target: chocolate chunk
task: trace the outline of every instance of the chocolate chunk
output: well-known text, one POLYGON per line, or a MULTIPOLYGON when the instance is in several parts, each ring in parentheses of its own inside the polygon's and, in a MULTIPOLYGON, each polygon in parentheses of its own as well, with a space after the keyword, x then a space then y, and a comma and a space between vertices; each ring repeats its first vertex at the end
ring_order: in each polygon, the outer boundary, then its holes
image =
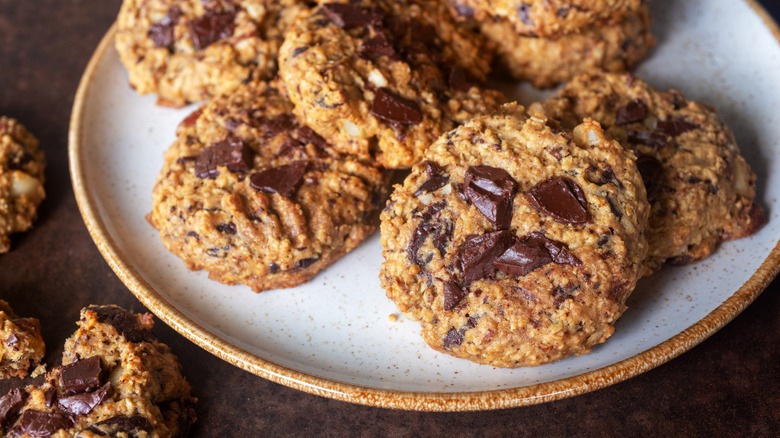
POLYGON ((272 274, 279 272, 280 268, 278 264, 272 262, 272 263, 269 264, 269 272, 272 274))
POLYGON ((44 398, 44 403, 47 407, 51 407, 53 404, 56 394, 56 389, 54 388, 50 388, 45 391, 43 396, 44 398))
POLYGON ((174 43, 174 28, 182 13, 178 6, 172 6, 164 18, 157 23, 150 26, 147 35, 152 41, 155 47, 160 48, 167 48, 172 51, 174 43))
POLYGON ((68 395, 81 393, 93 390, 100 386, 100 377, 102 372, 100 359, 97 355, 92 357, 78 361, 62 367, 61 374, 61 384, 63 392, 68 395))
POLYGON ((431 161, 424 161, 422 164, 429 178, 432 178, 441 174, 442 170, 440 166, 436 163, 431 161))
POLYGON ((321 6, 327 17, 338 27, 346 29, 374 24, 381 24, 382 14, 377 10, 369 9, 365 9, 354 5, 342 3, 329 3, 321 6))
POLYGON ((463 334, 453 327, 447 333, 443 341, 443 347, 446 349, 451 349, 452 347, 456 347, 461 345, 463 340, 463 334))
POLYGON ((627 138, 629 142, 651 146, 660 149, 667 145, 667 138, 665 135, 647 131, 643 131, 627 130, 627 138))
POLYGON ((526 194, 531 206, 541 212, 551 216, 556 221, 569 224, 582 224, 587 222, 589 218, 587 207, 587 201, 584 193, 578 184, 567 178, 558 176, 543 181, 530 188, 526 194))
POLYGON ((306 172, 309 163, 306 161, 297 161, 293 163, 267 169, 261 172, 253 174, 250 179, 250 184, 254 189, 265 192, 276 193, 288 198, 293 196, 303 180, 303 177, 306 172))
POLYGON ((11 435, 22 435, 26 434, 35 437, 46 437, 51 435, 58 430, 63 429, 68 429, 71 425, 70 421, 64 416, 58 413, 49 413, 31 410, 27 410, 22 415, 18 423, 10 432, 11 435))
POLYGON ((569 7, 560 7, 562 8, 558 9, 556 13, 557 17, 561 18, 565 18, 568 14, 571 8, 569 7))
POLYGON ((648 200, 652 199, 659 191, 660 187, 658 181, 662 171, 662 163, 654 157, 649 155, 640 155, 637 159, 636 164, 645 185, 648 200))
POLYGON ((449 178, 445 176, 434 176, 425 182, 415 191, 414 196, 418 196, 421 194, 435 191, 447 184, 449 182, 449 178))
POLYGON ((681 120, 667 120, 663 121, 658 121, 657 124, 656 131, 658 131, 668 135, 668 136, 675 137, 683 133, 693 130, 697 128, 697 126, 691 123, 681 120))
POLYGON ((444 309, 449 311, 456 307, 459 302, 467 295, 467 291, 460 287, 453 281, 448 281, 443 284, 443 293, 444 301, 443 305, 444 309))
POLYGON ((60 397, 57 402, 58 408, 66 413, 75 416, 88 414, 106 398, 111 387, 110 382, 106 382, 101 388, 91 392, 86 392, 64 397, 60 397))
POLYGON ((10 333, 8 337, 6 338, 5 343, 10 346, 12 346, 16 344, 19 340, 17 336, 13 333, 10 333))
POLYGON ((10 423, 19 411, 24 403, 24 401, 26 394, 18 388, 14 388, 0 398, 0 425, 5 425, 10 423))
POLYGON ((145 432, 150 435, 154 426, 145 418, 141 416, 118 416, 99 422, 85 429, 97 435, 115 437, 123 436, 132 437, 141 436, 141 432, 145 432))
POLYGON ((607 200, 610 208, 611 213, 619 219, 622 218, 622 213, 617 205, 611 198, 611 197, 607 196, 607 200))
POLYGON ((450 2, 457 16, 465 18, 470 19, 474 17, 475 11, 472 7, 454 2, 450 2))
POLYGON ((293 269, 303 269, 307 268, 312 265, 320 259, 320 258, 319 254, 315 257, 307 258, 298 260, 294 265, 293 269))
POLYGON ((392 57, 396 55, 396 50, 390 43, 384 33, 378 32, 375 36, 364 41, 359 49, 359 53, 363 54, 368 53, 375 54, 381 56, 387 56, 392 57))
POLYGON ((231 235, 235 235, 237 233, 237 229, 235 224, 231 222, 229 223, 225 223, 217 224, 215 227, 219 232, 231 235))
POLYGON ((522 240, 509 247, 494 263, 495 267, 500 271, 511 275, 520 276, 524 276, 536 269, 553 261, 549 251, 544 245, 534 241, 526 241, 522 240))
POLYGON ((470 202, 492 223, 499 229, 504 229, 510 227, 513 211, 512 206, 517 187, 516 181, 505 170, 488 166, 470 166, 466 173, 464 183, 464 191, 470 202))
POLYGON ((446 205, 445 201, 441 201, 430 205, 421 217, 421 221, 415 229, 412 234, 409 245, 407 249, 407 255, 409 262, 422 265, 417 256, 417 252, 430 234, 438 231, 439 229, 436 223, 433 224, 429 223, 446 205))
POLYGON ((386 122, 393 123, 398 123, 406 125, 415 125, 421 123, 422 117, 420 107, 413 101, 394 95, 388 88, 381 88, 376 91, 370 111, 376 117, 386 122))
POLYGON ((293 134, 296 140, 297 140, 303 145, 312 144, 321 149, 325 150, 329 148, 327 141, 313 130, 307 126, 302 126, 300 125, 294 130, 293 134))
POLYGON ((643 121, 647 113, 647 109, 643 102, 638 99, 636 99, 617 109, 615 124, 619 126, 631 123, 643 121))
POLYGON ((460 249, 459 258, 463 273, 463 283, 466 285, 478 280, 492 275, 495 271, 494 261, 500 257, 513 243, 512 233, 506 230, 502 230, 480 235, 471 235, 466 238, 460 249))
POLYGON ((268 137, 272 137, 284 133, 294 130, 298 124, 296 118, 291 114, 284 114, 272 119, 268 119, 261 117, 255 117, 256 121, 268 137))
POLYGON ((518 13, 521 20, 525 25, 533 26, 533 21, 531 20, 529 12, 530 12, 531 5, 527 3, 521 3, 517 8, 518 13))
POLYGON ((298 47, 294 49, 292 53, 292 57, 296 57, 305 52, 310 48, 307 46, 301 46, 303 47, 298 47))
POLYGON ((448 77, 448 84, 451 89, 457 91, 463 92, 467 92, 471 88, 471 84, 469 81, 465 71, 457 66, 453 66, 450 70, 450 73, 448 77))
POLYGON ((229 137, 203 149, 199 156, 194 170, 197 177, 215 179, 219 174, 218 166, 222 166, 227 167, 230 172, 247 172, 250 168, 252 161, 252 150, 240 139, 236 137, 230 136, 229 137))
POLYGON ((235 12, 217 13, 212 10, 207 10, 206 14, 198 18, 191 20, 188 24, 190 31, 190 35, 194 46, 197 50, 201 50, 213 43, 222 39, 232 36, 235 28, 235 12))
POLYGON ((97 318, 99 322, 109 324, 124 336, 128 341, 133 343, 146 341, 147 342, 157 339, 149 330, 137 328, 138 324, 136 318, 123 309, 115 307, 109 307, 89 306, 86 310, 95 312, 97 318))

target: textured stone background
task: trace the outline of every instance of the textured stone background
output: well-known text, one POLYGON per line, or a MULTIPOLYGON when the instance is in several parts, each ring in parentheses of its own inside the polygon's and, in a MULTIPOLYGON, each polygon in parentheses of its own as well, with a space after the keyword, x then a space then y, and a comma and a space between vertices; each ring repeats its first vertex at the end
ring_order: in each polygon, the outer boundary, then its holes
MULTIPOLYGON (((160 322, 154 332, 179 355, 188 379, 195 384, 199 419, 191 434, 197 437, 230 436, 569 436, 773 436, 780 430, 780 318, 780 280, 776 280, 749 308, 719 332, 693 350, 652 371, 600 391, 543 405, 481 413, 423 413, 396 411, 353 405, 306 394, 265 380, 230 365, 204 351, 160 322)), ((14 237, 12 251, 0 257, 0 297, 10 301, 19 315, 39 317, 43 322, 43 336, 50 347, 47 362, 58 363, 64 338, 74 331, 79 308, 91 303, 115 303, 135 311, 145 310, 104 262, 83 225, 71 188, 67 160, 67 135, 70 112, 79 78, 91 54, 118 11, 121 0, 0 0, 0 113, 17 118, 39 138, 49 161, 46 187, 48 195, 34 231, 14 237)), ((779 17, 780 5, 773 0, 764 1, 779 17)), ((1 393, 19 381, 4 381, 0 383, 1 393)))

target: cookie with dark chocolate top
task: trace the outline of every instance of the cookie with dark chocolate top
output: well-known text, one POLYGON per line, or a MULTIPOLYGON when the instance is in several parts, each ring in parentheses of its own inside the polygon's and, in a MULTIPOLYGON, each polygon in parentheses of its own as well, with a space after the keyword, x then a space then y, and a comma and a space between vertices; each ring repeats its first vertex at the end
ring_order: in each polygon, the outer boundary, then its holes
POLYGON ((480 86, 489 71, 491 52, 480 37, 452 19, 444 2, 429 0, 361 0, 356 2, 336 1, 322 4, 293 26, 280 50, 280 76, 285 83, 298 116, 340 151, 375 161, 388 168, 408 168, 420 160, 426 147, 440 135, 475 115, 491 111, 505 100, 500 93, 480 86))
POLYGON ((207 270, 212 279, 228 284, 244 283, 255 291, 294 286, 306 282, 318 272, 354 248, 376 228, 376 214, 386 198, 389 173, 371 163, 339 153, 321 137, 291 114, 292 105, 274 85, 257 82, 242 87, 234 93, 217 98, 185 120, 178 128, 178 138, 168 151, 153 194, 153 210, 148 219, 158 230, 165 246, 184 261, 188 268, 207 270))
POLYGON ((533 366, 589 352, 593 346, 606 340, 614 331, 613 325, 626 308, 624 302, 634 288, 647 247, 643 232, 649 210, 642 181, 632 153, 604 136, 599 124, 588 119, 570 131, 558 129, 557 123, 539 115, 529 117, 523 108, 511 103, 492 115, 477 117, 438 139, 426 152, 425 159, 395 190, 381 217, 381 239, 384 259, 380 275, 382 286, 406 316, 421 323, 424 341, 439 351, 476 362, 501 367, 533 366), (595 177, 610 174, 608 182, 595 177))
POLYGON ((740 153, 732 132, 712 107, 685 99, 680 92, 673 90, 663 92, 656 90, 642 80, 630 74, 593 73, 579 76, 569 83, 555 96, 531 109, 540 108, 570 128, 586 117, 591 117, 601 123, 607 133, 637 155, 637 165, 646 185, 651 211, 647 233, 649 252, 644 264, 643 275, 648 275, 666 264, 679 265, 693 262, 709 256, 719 242, 748 236, 761 227, 765 220, 763 210, 755 200, 755 175, 740 153))
POLYGON ((40 323, 38 319, 32 318, 21 318, 15 314, 7 302, 0 300, 0 379, 15 377, 24 378, 31 370, 34 377, 45 371, 45 367, 40 364, 45 354, 45 345, 41 335, 40 323))
POLYGON ((127 437, 185 437, 195 419, 194 404, 197 400, 190 395, 191 387, 182 375, 179 362, 166 345, 159 342, 151 332, 153 321, 151 314, 133 314, 115 306, 91 306, 82 310, 78 330, 66 341, 62 365, 48 372, 42 384, 13 389, 0 398, 0 430, 5 436, 24 437, 64 436, 85 438, 106 436, 127 437), (143 336, 131 336, 131 332, 144 332, 143 336))
POLYGON ((130 83, 140 94, 157 93, 159 105, 178 106, 209 99, 217 95, 234 90, 241 84, 253 78, 270 78, 276 73, 276 58, 285 32, 299 13, 307 8, 306 0, 124 0, 117 21, 116 47, 122 62, 128 70, 130 83))
POLYGON ((45 197, 43 185, 44 181, 45 158, 43 153, 38 147, 38 140, 20 124, 14 119, 0 116, 0 255, 10 250, 10 234, 25 231, 32 227, 33 222, 37 216, 37 208, 45 197))

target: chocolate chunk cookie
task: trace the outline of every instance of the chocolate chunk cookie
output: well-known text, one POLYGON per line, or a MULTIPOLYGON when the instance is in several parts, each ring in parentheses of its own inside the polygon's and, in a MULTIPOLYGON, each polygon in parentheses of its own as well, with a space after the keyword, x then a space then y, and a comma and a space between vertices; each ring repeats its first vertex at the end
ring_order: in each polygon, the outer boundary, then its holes
POLYGON ((116 306, 91 306, 82 310, 78 330, 66 342, 62 365, 47 373, 43 384, 13 389, 0 398, 0 429, 5 436, 40 437, 51 436, 66 437, 185 437, 196 418, 193 407, 196 400, 190 394, 190 386, 181 374, 179 362, 166 345, 159 342, 151 331, 153 320, 151 314, 132 314, 116 306))
POLYGON ((469 15, 479 20, 496 19, 507 22, 516 34, 536 37, 555 38, 565 34, 574 34, 583 32, 606 21, 614 21, 631 12, 635 12, 645 4, 645 0, 450 0, 453 7, 460 15, 469 15))
POLYGON ((29 371, 32 370, 32 375, 36 376, 45 371, 43 366, 39 366, 45 354, 45 345, 41 335, 40 324, 39 320, 34 318, 19 318, 12 310, 6 301, 0 300, 0 379, 15 377, 23 378, 27 376, 29 371))
POLYGON ((128 70, 130 83, 140 94, 157 93, 161 105, 182 106, 190 102, 198 102, 235 89, 242 83, 252 78, 270 78, 276 73, 276 58, 285 32, 300 11, 307 9, 305 0, 124 0, 117 19, 116 47, 122 62, 128 70))
POLYGON ((293 26, 280 50, 280 76, 286 84, 297 115, 340 151, 373 160, 388 168, 407 168, 420 160, 426 147, 440 135, 477 114, 491 111, 505 100, 500 93, 478 87, 488 73, 491 55, 479 36, 454 22, 444 2, 429 0, 362 0, 350 2, 324 3, 293 26))
POLYGON ((244 283, 257 292, 269 289, 295 286, 302 283, 355 247, 375 229, 376 213, 386 199, 388 172, 371 164, 336 152, 326 141, 292 115, 292 104, 272 85, 260 82, 241 87, 235 93, 217 98, 184 120, 179 127, 177 140, 166 153, 164 165, 153 192, 153 210, 148 219, 158 230, 165 246, 184 261, 189 269, 206 269, 213 279, 227 284, 244 283))
POLYGON ((397 186, 381 216, 381 239, 384 257, 380 277, 387 294, 407 317, 421 322, 424 341, 439 351, 480 363, 501 367, 533 366, 589 352, 593 346, 606 340, 614 331, 613 325, 626 308, 624 302, 633 289, 647 246, 643 232, 649 211, 644 188, 633 154, 605 137, 598 123, 587 120, 570 131, 559 130, 556 123, 539 114, 529 117, 521 106, 507 104, 495 115, 478 117, 437 140, 401 186, 397 186))
POLYGON ((608 134, 636 154, 638 166, 647 187, 648 198, 652 207, 647 233, 650 250, 644 265, 644 275, 648 275, 666 264, 686 264, 707 257, 720 242, 750 235, 765 223, 764 211, 755 201, 755 176, 740 153, 732 133, 713 107, 687 100, 677 91, 660 92, 635 76, 628 74, 593 73, 577 77, 552 98, 535 107, 561 120, 564 125, 570 127, 580 122, 583 117, 591 117, 600 122, 608 134))
POLYGON ((37 216, 37 208, 46 196, 43 188, 45 161, 43 152, 38 149, 38 140, 14 119, 0 116, 0 254, 10 251, 10 234, 28 230, 37 216))
POLYGON ((536 88, 549 88, 566 81, 581 73, 603 70, 618 72, 629 70, 646 56, 656 42, 650 32, 650 15, 647 7, 642 7, 635 11, 613 20, 607 21, 597 26, 588 27, 581 32, 563 35, 556 39, 542 38, 517 34, 510 22, 498 18, 486 19, 478 24, 483 35, 496 45, 497 61, 502 71, 515 79, 531 81, 536 88))

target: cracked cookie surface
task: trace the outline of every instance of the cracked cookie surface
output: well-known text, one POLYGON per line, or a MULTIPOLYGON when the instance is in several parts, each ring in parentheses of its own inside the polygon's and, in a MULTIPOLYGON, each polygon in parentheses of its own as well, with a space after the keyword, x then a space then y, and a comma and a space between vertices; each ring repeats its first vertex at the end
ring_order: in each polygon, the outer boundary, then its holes
POLYGON ((122 62, 128 70, 130 83, 140 94, 157 93, 159 105, 182 106, 190 102, 199 102, 236 89, 239 85, 253 78, 268 79, 274 76, 277 67, 276 60, 285 32, 299 13, 308 8, 304 0, 124 0, 117 19, 116 47, 122 62))
POLYGON ((397 186, 381 216, 381 238, 384 259, 379 276, 387 294, 406 316, 421 323, 423 339, 436 350, 480 363, 501 367, 533 366, 588 352, 595 345, 605 341, 614 331, 613 324, 625 309, 624 303, 636 284, 638 269, 647 249, 643 232, 649 211, 642 182, 632 153, 606 138, 598 124, 589 120, 566 132, 539 114, 529 117, 523 108, 509 103, 496 114, 475 118, 437 140, 401 186, 397 186))
POLYGON ((554 97, 535 106, 570 127, 579 123, 583 117, 591 117, 600 122, 608 134, 637 155, 639 168, 646 183, 651 212, 647 233, 649 252, 644 265, 644 275, 648 275, 666 264, 679 265, 693 262, 709 256, 719 242, 750 235, 763 225, 765 218, 762 207, 755 202, 755 175, 740 153, 732 132, 712 107, 685 99, 676 89, 665 92, 657 91, 644 81, 630 74, 593 73, 579 76, 568 84, 554 97))
POLYGON ((45 158, 43 153, 38 147, 38 141, 32 134, 14 119, 0 116, 0 254, 10 250, 10 234, 25 231, 31 228, 37 214, 37 208, 45 197, 45 192, 43 187, 44 181, 45 158))
POLYGON ((360 160, 337 152, 315 132, 299 122, 291 113, 292 105, 274 85, 258 82, 243 87, 232 94, 217 98, 186 119, 178 128, 178 138, 166 153, 165 162, 153 192, 153 210, 148 219, 158 230, 165 246, 184 261, 188 268, 207 270, 212 279, 228 284, 246 284, 256 291, 293 286, 306 282, 318 272, 354 248, 376 228, 376 214, 386 197, 389 172, 360 160))
POLYGON ((297 115, 342 152, 373 160, 388 168, 408 168, 420 160, 426 147, 440 135, 475 115, 492 111, 505 99, 499 92, 479 87, 489 71, 491 54, 478 35, 453 20, 444 2, 428 0, 363 0, 356 2, 325 3, 297 22, 289 32, 280 51, 280 76, 286 84, 297 115))

